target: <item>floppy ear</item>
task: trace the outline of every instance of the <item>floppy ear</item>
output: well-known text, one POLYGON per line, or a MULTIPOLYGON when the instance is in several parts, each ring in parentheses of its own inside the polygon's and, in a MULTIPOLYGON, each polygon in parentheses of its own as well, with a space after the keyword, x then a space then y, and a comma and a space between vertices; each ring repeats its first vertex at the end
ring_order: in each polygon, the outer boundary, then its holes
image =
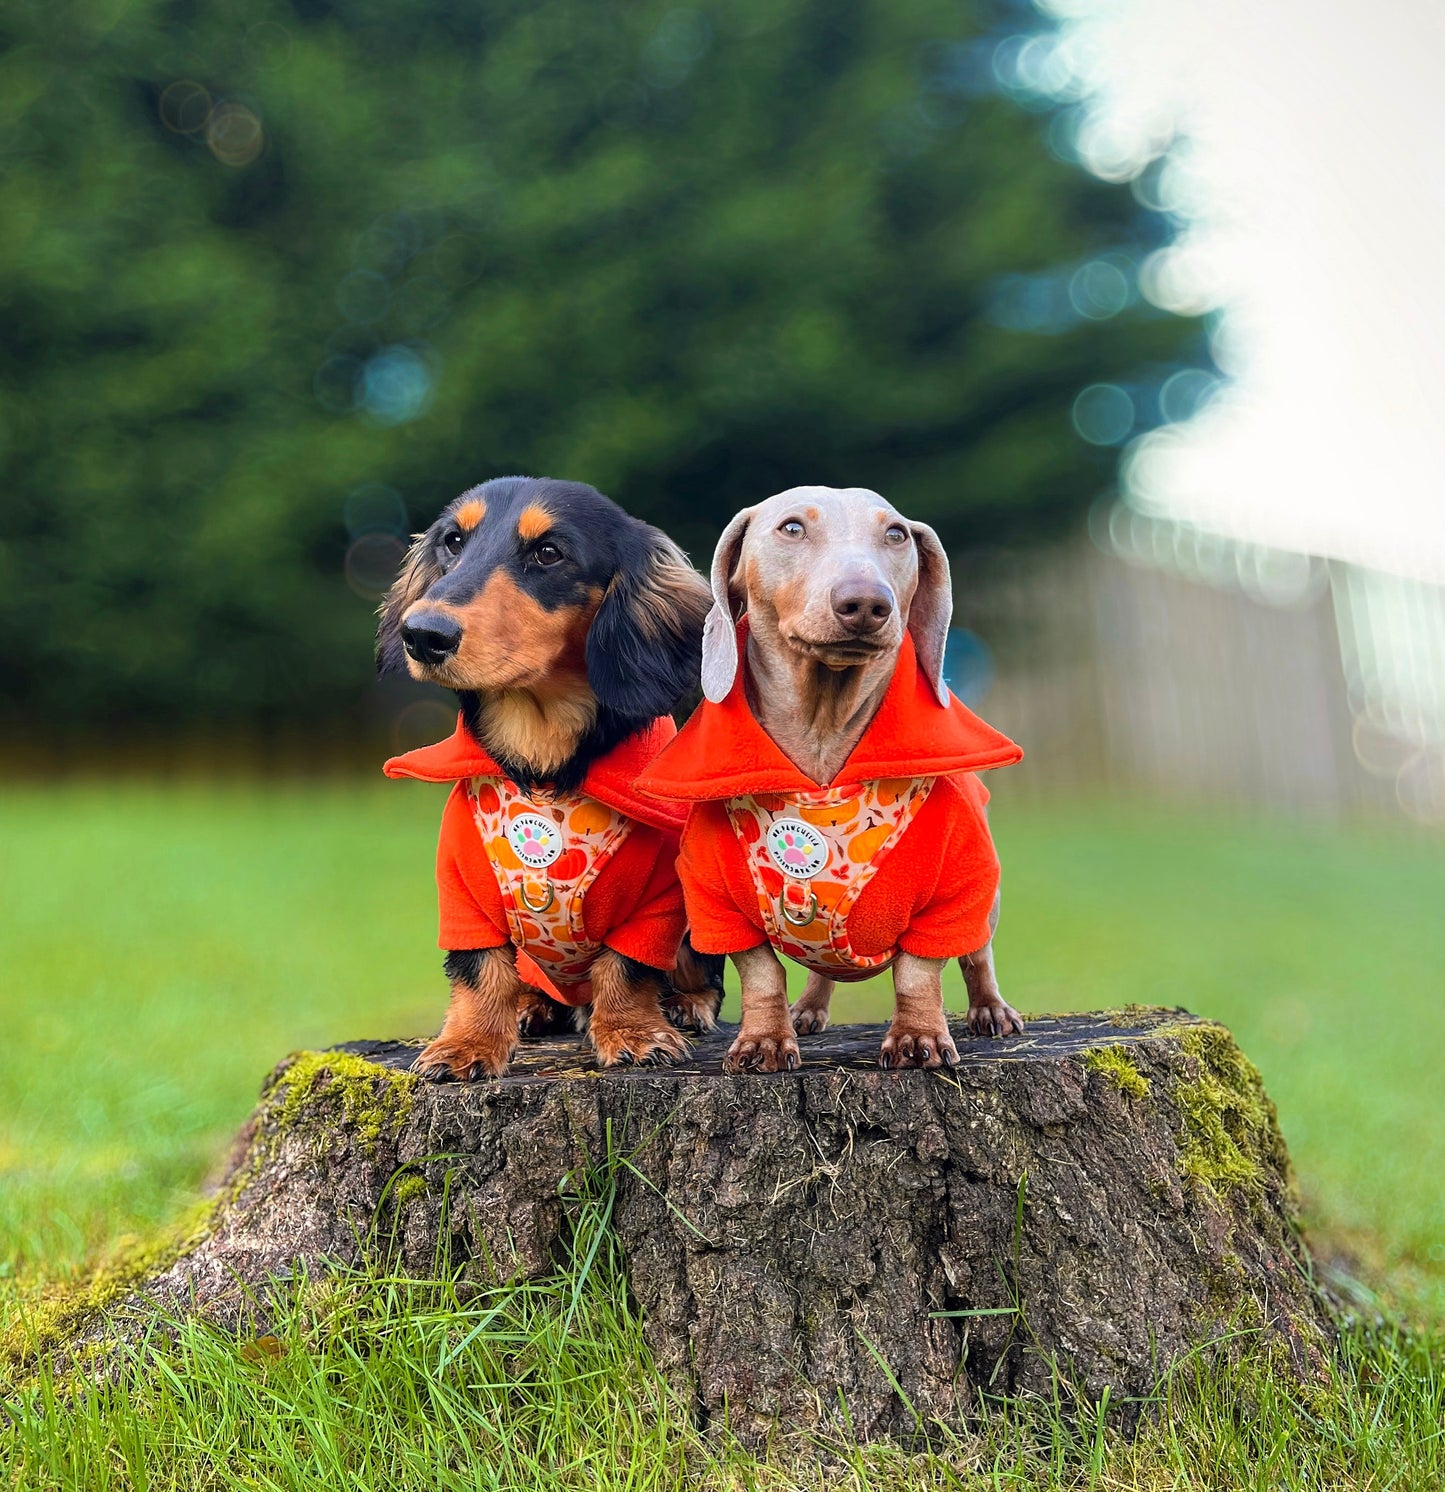
POLYGON ((913 637, 919 665, 942 706, 948 707, 951 696, 943 677, 944 651, 952 613, 952 598, 950 569, 947 556, 934 530, 926 524, 910 521, 909 527, 915 539, 919 560, 919 577, 908 620, 908 629, 913 637))
POLYGON ((731 577, 738 564, 747 528, 757 508, 748 508, 737 514, 724 531, 715 550, 711 569, 712 607, 708 614, 703 638, 701 683, 705 697, 716 704, 725 700, 734 683, 739 661, 736 637, 736 619, 733 613, 730 586, 731 577))
POLYGON ((381 603, 375 653, 377 673, 382 676, 392 673, 407 674, 406 659, 400 636, 402 619, 409 608, 422 599, 440 577, 429 532, 415 535, 397 579, 381 603))
POLYGON ((619 570, 608 587, 588 632, 585 651, 588 682, 602 706, 625 718, 646 721, 668 712, 697 685, 703 625, 709 599, 706 583, 671 538, 645 525, 638 525, 646 530, 645 552, 640 561, 619 570))

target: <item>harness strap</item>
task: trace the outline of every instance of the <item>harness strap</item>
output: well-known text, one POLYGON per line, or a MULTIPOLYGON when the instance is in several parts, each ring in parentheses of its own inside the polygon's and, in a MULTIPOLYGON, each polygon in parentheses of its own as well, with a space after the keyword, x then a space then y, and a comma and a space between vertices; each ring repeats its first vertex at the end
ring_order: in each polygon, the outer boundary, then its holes
POLYGON ((897 947, 875 955, 858 954, 849 941, 847 921, 853 907, 891 849, 925 803, 935 778, 883 779, 852 787, 801 793, 764 793, 728 800, 725 808, 745 855, 764 927, 775 950, 818 972, 840 980, 861 979, 889 966, 897 956, 897 947))
POLYGON ((562 1003, 581 1005, 591 1001, 590 969, 602 945, 586 936, 583 912, 587 891, 630 831, 633 822, 618 810, 582 794, 558 794, 547 800, 528 798, 506 777, 474 777, 467 784, 468 797, 487 857, 494 871, 522 977, 562 1003))

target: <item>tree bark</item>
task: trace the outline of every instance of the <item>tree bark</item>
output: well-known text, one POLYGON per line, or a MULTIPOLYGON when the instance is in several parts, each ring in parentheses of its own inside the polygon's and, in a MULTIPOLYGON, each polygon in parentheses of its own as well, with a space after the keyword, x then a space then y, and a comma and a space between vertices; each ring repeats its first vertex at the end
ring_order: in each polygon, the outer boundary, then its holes
POLYGON ((854 1435, 906 1433, 922 1420, 966 1416, 980 1393, 1051 1392, 1058 1374, 1087 1400, 1145 1395, 1179 1356, 1240 1327, 1273 1341, 1300 1374, 1318 1371, 1329 1325, 1294 1223, 1286 1154, 1272 1104, 1226 1030, 1178 1011, 1132 1010, 1032 1019, 1023 1037, 979 1042, 954 1025, 962 1063, 950 1072, 877 1069, 882 1027, 841 1027, 804 1042, 805 1066, 791 1074, 730 1076, 720 1070, 730 1031, 698 1041, 686 1066, 597 1071, 579 1038, 526 1042, 507 1078, 467 1085, 422 1085, 405 1072, 417 1044, 365 1042, 289 1059, 270 1076, 211 1215, 165 1269, 153 1269, 108 1321, 161 1304, 239 1323, 266 1277, 381 1252, 419 1276, 443 1262, 493 1276, 545 1276, 567 1257, 580 1190, 598 1184, 611 1192, 611 1222, 655 1359, 708 1419, 724 1415, 743 1438, 758 1440, 776 1420, 799 1427, 829 1422, 844 1400, 854 1435))

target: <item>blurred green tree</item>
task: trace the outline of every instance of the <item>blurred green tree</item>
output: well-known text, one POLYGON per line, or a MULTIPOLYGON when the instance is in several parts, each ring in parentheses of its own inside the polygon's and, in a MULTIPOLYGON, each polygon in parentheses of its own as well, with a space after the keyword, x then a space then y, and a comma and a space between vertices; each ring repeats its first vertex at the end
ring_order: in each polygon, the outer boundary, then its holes
POLYGON ((1081 441, 1069 417, 1081 386, 1108 380, 1139 391, 1109 441, 1150 420, 1148 389, 1194 354, 1199 329, 1140 303, 1132 271, 1168 224, 1067 160, 1067 119, 1013 87, 999 60, 1040 18, 999 0, 711 0, 693 7, 597 0, 233 0, 17 1, 3 19, 0 112, 7 208, 0 220, 0 444, 7 470, 0 522, 0 707, 14 723, 299 721, 354 709, 369 691, 370 607, 398 556, 400 534, 470 483, 520 470, 589 480, 705 557, 717 528, 736 507, 799 481, 876 487, 960 546, 1058 525, 1107 484, 1116 452, 1081 441))

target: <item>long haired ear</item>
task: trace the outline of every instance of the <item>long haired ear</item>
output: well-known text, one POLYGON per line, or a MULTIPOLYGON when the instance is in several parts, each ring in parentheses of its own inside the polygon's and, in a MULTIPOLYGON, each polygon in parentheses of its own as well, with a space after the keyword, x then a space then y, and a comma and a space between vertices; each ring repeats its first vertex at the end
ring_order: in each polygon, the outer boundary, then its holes
POLYGON ((705 697, 716 704, 725 700, 735 681, 739 660, 736 636, 736 619, 733 612, 730 586, 731 578, 737 568, 747 528, 757 508, 748 508, 738 513, 726 527, 714 552, 711 569, 712 606, 708 614, 703 638, 701 683, 705 697))
POLYGON ((942 706, 949 707, 950 694, 943 676, 944 653, 952 612, 951 576, 948 558, 934 530, 926 524, 910 521, 909 527, 915 539, 919 560, 919 577, 908 620, 908 629, 912 635, 919 665, 942 706))
POLYGON ((440 577, 429 532, 413 535, 413 542, 403 562, 399 575, 380 606, 375 658, 378 676, 408 672, 400 632, 403 617, 413 604, 421 600, 440 577))
POLYGON ((646 533, 646 548, 640 563, 619 570, 608 587, 588 632, 585 651, 588 682, 601 705, 626 719, 646 721, 668 712, 697 685, 703 625, 709 599, 706 583, 672 539, 643 524, 646 533))

